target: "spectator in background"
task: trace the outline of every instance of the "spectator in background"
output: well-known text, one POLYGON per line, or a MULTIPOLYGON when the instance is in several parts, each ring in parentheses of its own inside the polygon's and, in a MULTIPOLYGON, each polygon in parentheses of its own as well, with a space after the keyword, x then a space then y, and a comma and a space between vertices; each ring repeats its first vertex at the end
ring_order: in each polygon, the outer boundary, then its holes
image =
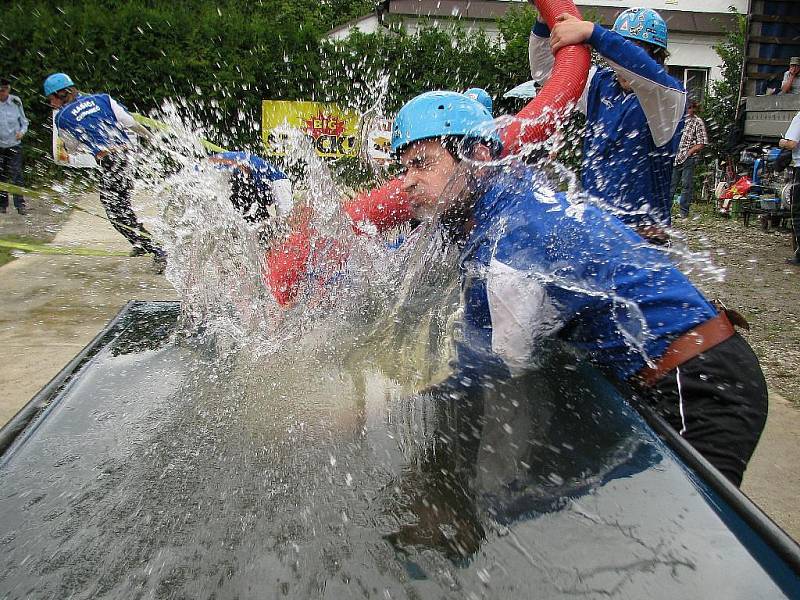
POLYGON ((700 153, 708 143, 708 136, 705 124, 701 118, 695 114, 700 105, 696 100, 688 102, 684 128, 676 157, 671 179, 670 198, 673 198, 680 180, 682 191, 680 198, 680 217, 684 218, 689 216, 689 208, 693 198, 694 186, 694 174, 700 153))
POLYGON ((800 94, 800 67, 800 57, 791 57, 789 65, 789 70, 784 73, 780 91, 783 94, 800 94))
POLYGON ((779 146, 784 149, 788 149, 792 150, 792 160, 791 165, 793 169, 791 193, 791 212, 793 231, 793 245, 794 253, 793 258, 787 259, 787 263, 800 266, 800 112, 798 112, 793 119, 783 139, 780 140, 779 146))
MULTIPOLYGON (((0 82, 0 181, 11 183, 17 186, 23 186, 23 160, 21 140, 27 132, 29 123, 25 116, 22 103, 19 97, 10 94, 11 87, 9 79, 2 78, 0 82)), ((14 205, 20 215, 25 215, 27 211, 23 195, 13 194, 14 205)), ((6 213, 8 208, 8 193, 0 190, 0 212, 6 213)))

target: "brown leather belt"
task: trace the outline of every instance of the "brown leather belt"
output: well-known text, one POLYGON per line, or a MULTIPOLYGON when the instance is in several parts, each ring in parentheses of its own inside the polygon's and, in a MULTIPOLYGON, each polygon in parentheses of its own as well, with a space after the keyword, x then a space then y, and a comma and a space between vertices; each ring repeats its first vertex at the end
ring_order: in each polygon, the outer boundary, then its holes
POLYGON ((641 385, 650 387, 668 373, 689 360, 721 343, 734 335, 735 330, 725 312, 720 312, 718 315, 702 323, 673 341, 662 356, 656 363, 654 367, 645 367, 634 376, 636 381, 641 385))

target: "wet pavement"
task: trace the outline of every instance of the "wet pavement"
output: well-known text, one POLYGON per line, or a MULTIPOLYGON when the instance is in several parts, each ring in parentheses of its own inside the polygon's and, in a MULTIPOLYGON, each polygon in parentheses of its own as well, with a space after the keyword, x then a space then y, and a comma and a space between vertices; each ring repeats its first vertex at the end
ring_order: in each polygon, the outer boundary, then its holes
MULTIPOLYGON (((25 254, 0 268, 3 292, 0 296, 0 345, 4 353, 3 367, 0 371, 0 423, 6 422, 80 351, 130 299, 176 299, 176 293, 164 278, 152 272, 150 257, 95 257, 63 255, 25 254)), ((86 247, 111 251, 125 251, 131 247, 106 221, 79 211, 72 211, 52 241, 53 245, 86 247)), ((53 227, 58 219, 45 203, 30 201, 31 212, 25 218, 12 211, 0 216, 0 238, 10 235, 40 238, 47 233, 40 223, 53 227)), ((81 206, 102 215, 103 211, 97 194, 87 194, 79 201, 81 206)))

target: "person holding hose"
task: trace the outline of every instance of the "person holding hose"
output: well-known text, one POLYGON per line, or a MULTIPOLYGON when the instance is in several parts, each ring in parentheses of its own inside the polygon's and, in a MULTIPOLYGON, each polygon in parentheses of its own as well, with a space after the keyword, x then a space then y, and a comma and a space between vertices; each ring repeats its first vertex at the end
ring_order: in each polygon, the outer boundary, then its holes
POLYGON ((84 94, 79 92, 71 78, 66 73, 55 73, 45 79, 43 88, 50 105, 56 112, 54 122, 67 150, 74 152, 82 149, 92 154, 102 170, 100 198, 110 222, 133 246, 132 257, 148 253, 154 256, 155 272, 162 273, 166 265, 166 254, 153 240, 149 233, 139 221, 131 205, 133 185, 131 174, 130 155, 134 148, 130 131, 144 137, 150 137, 149 133, 122 105, 106 94, 84 94))
MULTIPOLYGON (((264 279, 274 298, 283 306, 291 305, 302 291, 304 285, 310 281, 317 288, 331 277, 319 277, 320 272, 329 273, 341 268, 346 260, 347 252, 338 241, 317 239, 318 235, 310 225, 310 218, 306 218, 299 226, 295 227, 288 237, 267 252, 264 279), (317 265, 310 264, 313 259, 317 265)), ((401 225, 414 221, 407 194, 403 189, 402 175, 391 179, 374 189, 362 192, 342 204, 342 210, 350 222, 353 230, 358 235, 383 234, 401 225)), ((465 96, 482 104, 491 115, 493 109, 493 99, 483 88, 473 87, 464 92, 465 96)))
POLYGON ((463 308, 454 373, 445 386, 453 386, 454 397, 484 384, 512 379, 536 368, 537 357, 552 339, 561 341, 616 380, 629 384, 721 473, 738 486, 765 424, 767 411, 767 387, 757 359, 747 342, 735 332, 726 311, 719 312, 659 249, 644 243, 641 237, 614 215, 591 202, 571 203, 563 193, 555 193, 534 170, 519 160, 499 167, 490 161, 502 152, 500 136, 489 127, 492 118, 482 105, 455 92, 428 92, 409 101, 399 112, 393 126, 392 149, 406 170, 402 185, 415 217, 425 220, 436 214, 446 235, 462 250, 459 262, 463 308))
MULTIPOLYGON (((767 391, 763 373, 751 348, 734 330, 725 311, 718 312, 661 252, 642 243, 642 239, 616 217, 589 203, 574 209, 563 196, 541 185, 533 170, 519 163, 500 169, 487 165, 500 154, 514 152, 521 142, 542 141, 556 126, 545 109, 558 109, 581 96, 588 68, 588 52, 559 48, 554 79, 570 91, 546 89, 519 115, 527 120, 545 116, 534 123, 516 123, 487 136, 491 116, 482 105, 456 92, 433 92, 416 97, 402 108, 393 125, 392 148, 407 171, 399 183, 404 199, 382 215, 401 216, 403 221, 440 215, 463 249, 461 262, 463 313, 456 372, 450 382, 480 384, 487 377, 514 377, 536 366, 536 356, 548 338, 569 344, 610 375, 628 383, 691 444, 737 486, 766 422, 767 391), (462 159, 463 151, 469 150, 468 169, 462 159)), ((307 252, 298 252, 296 261, 289 252, 280 254, 291 266, 306 265, 307 252)), ((364 202, 363 214, 383 203, 364 202)), ((545 7, 569 5, 576 12, 572 2, 557 1, 545 7)))
POLYGON ((667 73, 664 64, 667 54, 668 31, 666 23, 656 11, 644 8, 632 8, 621 12, 611 30, 568 14, 558 15, 552 29, 538 20, 533 27, 529 42, 529 56, 533 80, 545 83, 551 75, 554 53, 571 45, 588 44, 605 59, 609 67, 592 66, 583 92, 577 102, 577 107, 586 117, 586 133, 583 145, 582 186, 587 193, 599 199, 624 222, 635 228, 652 242, 666 242, 664 227, 671 224, 671 199, 669 195, 673 164, 680 138, 687 95, 681 84, 667 73))

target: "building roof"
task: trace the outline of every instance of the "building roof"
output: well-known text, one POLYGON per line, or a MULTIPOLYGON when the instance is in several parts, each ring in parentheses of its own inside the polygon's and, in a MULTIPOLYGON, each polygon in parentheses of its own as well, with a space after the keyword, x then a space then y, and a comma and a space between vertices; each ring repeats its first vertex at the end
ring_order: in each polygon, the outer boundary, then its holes
MULTIPOLYGON (((523 3, 510 0, 390 0, 388 14, 403 17, 426 17, 473 20, 494 20, 502 16, 511 9, 518 8, 523 3)), ((735 26, 735 15, 729 13, 726 7, 731 1, 706 3, 704 11, 688 10, 689 5, 697 6, 696 2, 676 0, 671 4, 676 8, 666 8, 667 1, 652 2, 648 4, 664 4, 663 8, 659 6, 659 12, 667 21, 671 30, 699 33, 718 33, 726 31, 735 26)), ((604 2, 592 0, 575 4, 585 13, 596 15, 603 24, 611 24, 619 12, 627 4, 644 4, 648 2, 620 2, 620 0, 604 2)))

